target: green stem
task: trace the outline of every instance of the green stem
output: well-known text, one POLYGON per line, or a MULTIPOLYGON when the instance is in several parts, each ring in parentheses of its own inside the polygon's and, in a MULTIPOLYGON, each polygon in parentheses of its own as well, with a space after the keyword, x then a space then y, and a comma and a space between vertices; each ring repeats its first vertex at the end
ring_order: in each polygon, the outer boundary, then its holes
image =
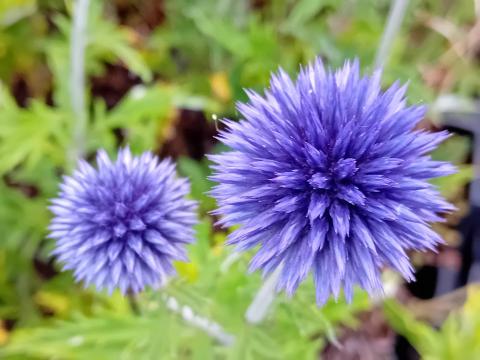
POLYGON ((135 294, 134 294, 130 292, 127 294, 127 298, 129 302, 129 304, 133 314, 138 315, 136 316, 141 315, 140 307, 138 303, 138 300, 135 294))

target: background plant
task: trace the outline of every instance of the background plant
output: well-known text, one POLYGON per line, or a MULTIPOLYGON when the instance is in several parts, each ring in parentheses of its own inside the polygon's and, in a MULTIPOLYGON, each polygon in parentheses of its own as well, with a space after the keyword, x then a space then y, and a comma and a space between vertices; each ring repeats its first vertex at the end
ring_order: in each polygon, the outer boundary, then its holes
MULTIPOLYGON (((146 292, 138 299, 139 315, 133 312, 128 301, 117 293, 111 297, 74 284, 70 273, 62 273, 49 255, 53 242, 45 238, 50 217, 47 200, 56 194, 61 176, 73 167, 69 156, 75 119, 70 100, 69 52, 71 39, 73 1, 5 0, 0 3, 0 225, 2 237, 0 245, 0 355, 7 358, 115 359, 144 358, 275 358, 316 358, 326 348, 339 343, 349 327, 363 329, 357 315, 379 311, 359 292, 352 305, 330 302, 322 310, 315 307, 312 285, 304 284, 292 300, 279 296, 265 322, 255 327, 244 322, 244 312, 261 283, 259 274, 246 274, 249 255, 232 258, 223 245, 226 233, 218 229, 209 213, 216 204, 206 193, 210 188, 208 163, 203 154, 220 150, 214 139, 216 125, 211 116, 237 118, 233 102, 245 99, 244 88, 262 89, 279 64, 292 73, 302 64, 319 54, 330 65, 339 66, 346 58, 359 57, 362 64, 372 64, 385 24, 390 2, 385 0, 298 0, 240 1, 229 0, 93 1, 89 7, 86 50, 86 111, 88 119, 84 148, 88 160, 99 147, 114 155, 118 147, 128 143, 135 153, 146 150, 177 158, 179 171, 192 181, 192 196, 200 202, 201 221, 197 229, 197 243, 188 248, 192 263, 176 265, 180 276, 160 292, 146 292), (236 336, 233 347, 223 346, 184 319, 190 314, 182 306, 221 325, 224 331, 236 336), (174 297, 181 311, 175 312, 167 304, 174 297)), ((477 25, 473 1, 412 0, 383 75, 386 86, 396 79, 410 81, 409 100, 435 104, 441 94, 452 92, 471 99, 477 96, 480 83, 476 42, 471 40, 477 25)), ((446 196, 461 203, 461 190, 471 177, 471 168, 465 164, 470 140, 455 135, 434 156, 461 165, 460 173, 437 182, 446 196)), ((430 353, 421 342, 412 342, 422 354, 430 353)), ((473 340, 465 331, 465 337, 453 339, 460 344, 473 340)), ((464 326, 447 325, 447 329, 464 332, 464 326)), ((427 261, 419 255, 417 264, 427 261)), ((472 316, 473 328, 479 322, 472 316)))

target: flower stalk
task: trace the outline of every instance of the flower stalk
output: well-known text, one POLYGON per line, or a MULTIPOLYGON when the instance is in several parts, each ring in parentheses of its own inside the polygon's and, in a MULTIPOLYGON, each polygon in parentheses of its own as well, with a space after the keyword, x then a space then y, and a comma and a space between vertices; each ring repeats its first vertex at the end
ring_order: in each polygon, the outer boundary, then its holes
POLYGON ((166 307, 171 312, 181 316, 184 321, 189 325, 202 331, 215 340, 221 345, 226 346, 232 346, 235 341, 235 337, 231 334, 225 332, 219 324, 199 315, 195 314, 193 310, 187 305, 181 306, 175 298, 170 296, 171 297, 166 297, 166 307))
POLYGON ((85 51, 87 40, 87 26, 88 20, 89 0, 76 0, 74 3, 72 29, 71 35, 70 58, 70 95, 71 107, 75 117, 75 123, 73 127, 73 144, 69 155, 72 166, 83 156, 85 149, 85 143, 87 124, 87 114, 85 104, 85 51))
POLYGON ((378 50, 376 55, 375 64, 375 68, 379 68, 384 67, 387 60, 393 43, 397 35, 405 15, 406 10, 408 6, 409 0, 394 0, 392 3, 387 21, 378 50))
POLYGON ((265 318, 267 314, 269 309, 275 298, 277 290, 276 291, 277 285, 283 268, 284 267, 280 265, 267 277, 260 289, 259 289, 252 302, 247 309, 245 316, 246 321, 251 324, 258 324, 262 322, 265 318))

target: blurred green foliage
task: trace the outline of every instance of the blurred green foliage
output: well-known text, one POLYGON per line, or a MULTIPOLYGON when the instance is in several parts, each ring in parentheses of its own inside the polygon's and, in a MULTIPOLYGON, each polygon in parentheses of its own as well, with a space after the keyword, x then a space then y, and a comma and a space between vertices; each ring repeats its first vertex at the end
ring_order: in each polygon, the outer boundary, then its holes
POLYGON ((472 360, 480 358, 480 289, 478 285, 472 285, 468 290, 468 298, 463 308, 449 315, 439 329, 436 329, 426 323, 416 320, 411 313, 402 306, 392 300, 385 303, 385 312, 395 330, 407 338, 415 347, 419 352, 422 359, 429 360, 442 360, 459 359, 472 360))
MULTIPOLYGON (((321 309, 315 308, 312 281, 305 283, 293 299, 278 298, 266 321, 257 327, 244 322, 244 312, 262 282, 258 274, 247 274, 248 253, 231 262, 230 250, 222 248, 226 233, 215 228, 208 213, 216 204, 207 194, 210 187, 208 161, 191 159, 186 152, 178 161, 178 170, 192 180, 192 196, 198 200, 203 221, 198 226, 197 243, 190 247, 191 263, 177 265, 179 276, 160 292, 146 292, 138 298, 139 315, 133 312, 127 300, 118 294, 109 297, 74 284, 70 273, 57 273, 58 268, 49 255, 53 244, 46 237, 49 218, 48 199, 54 197, 61 176, 73 168, 68 155, 71 148, 75 118, 70 99, 70 61, 72 1, 22 0, 2 0, 0 4, 0 208, 0 346, 0 357, 12 359, 154 359, 158 358, 295 359, 317 359, 321 350, 328 342, 334 343, 341 328, 359 325, 355 314, 372 308, 364 294, 359 292, 351 305, 332 301, 321 309), (169 310, 166 304, 167 297, 173 297, 199 315, 215 321, 237 338, 233 347, 222 346, 169 310)), ((366 70, 370 69, 384 27, 390 1, 384 0, 276 0, 252 2, 244 0, 160 0, 163 11, 156 24, 146 28, 136 21, 123 18, 120 9, 130 6, 147 18, 150 1, 92 1, 89 12, 86 55, 88 124, 85 148, 88 159, 100 147, 113 154, 119 146, 129 143, 134 151, 159 150, 174 136, 181 109, 237 118, 233 103, 245 99, 244 87, 260 90, 267 85, 270 74, 280 65, 292 74, 303 63, 320 54, 330 66, 337 66, 347 58, 359 57, 366 70), (93 92, 96 79, 103 78, 114 84, 121 80, 108 73, 113 65, 124 68, 137 85, 127 87, 118 102, 108 103, 107 95, 93 92)), ((444 20, 466 34, 474 20, 473 1, 413 0, 385 71, 385 85, 395 80, 410 81, 409 97, 412 102, 433 101, 439 93, 449 91, 472 97, 478 94, 480 75, 475 58, 455 53, 451 41, 431 21, 444 20)), ((463 164, 470 143, 465 138, 453 137, 434 156, 463 164)), ((447 196, 453 196, 472 176, 470 167, 463 166, 460 174, 440 180, 438 185, 447 196)), ((445 332, 460 331, 457 323, 445 323, 445 332)), ((422 326, 426 338, 435 337, 432 329, 422 326)), ((430 353, 421 342, 413 342, 421 352, 430 353)), ((467 332, 465 342, 472 341, 467 332)), ((478 316, 473 326, 480 324, 478 316)))

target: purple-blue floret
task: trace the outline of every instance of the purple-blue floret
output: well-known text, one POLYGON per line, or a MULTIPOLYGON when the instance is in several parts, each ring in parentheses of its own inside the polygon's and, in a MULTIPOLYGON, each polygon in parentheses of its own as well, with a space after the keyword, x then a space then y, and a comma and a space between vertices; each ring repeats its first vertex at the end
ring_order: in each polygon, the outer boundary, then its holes
POLYGON ((428 223, 442 220, 440 215, 454 209, 427 180, 455 172, 455 168, 447 162, 435 161, 427 154, 450 135, 444 131, 432 133, 416 128, 426 112, 423 106, 407 106, 405 97, 406 87, 395 83, 385 91, 381 90, 381 72, 377 70, 370 76, 361 76, 358 61, 348 62, 337 71, 327 70, 319 59, 300 71, 295 82, 282 70, 272 76, 271 84, 263 96, 248 90, 249 102, 237 104, 242 119, 238 122, 225 119, 226 129, 220 132, 219 139, 233 150, 212 156, 215 172, 212 179, 218 183, 211 192, 220 205, 215 214, 221 215, 220 225, 227 226, 241 225, 229 237, 228 242, 239 250, 258 249, 250 264, 251 271, 262 269, 265 275, 282 265, 278 287, 291 295, 311 271, 313 274, 318 304, 323 304, 332 293, 336 298, 343 287, 346 299, 351 300, 354 286, 358 285, 374 296, 382 291, 381 270, 384 266, 391 267, 409 281, 414 280, 414 273, 406 252, 410 250, 434 250, 442 240, 428 223))
POLYGON ((56 240, 54 253, 58 260, 64 264, 64 270, 72 270, 77 281, 82 281, 87 285, 95 285, 98 290, 106 289, 110 292, 117 288, 123 293, 129 292, 138 293, 148 286, 156 289, 175 273, 172 261, 187 261, 185 245, 194 241, 194 233, 193 226, 196 222, 196 202, 184 198, 189 192, 188 180, 177 177, 174 164, 169 160, 160 161, 149 151, 137 157, 132 155, 129 149, 125 148, 119 151, 116 161, 111 161, 104 150, 100 150, 97 155, 97 170, 85 161, 80 160, 77 169, 72 176, 65 176, 60 188, 58 198, 52 200, 51 210, 54 215, 50 225, 50 237, 56 240))

